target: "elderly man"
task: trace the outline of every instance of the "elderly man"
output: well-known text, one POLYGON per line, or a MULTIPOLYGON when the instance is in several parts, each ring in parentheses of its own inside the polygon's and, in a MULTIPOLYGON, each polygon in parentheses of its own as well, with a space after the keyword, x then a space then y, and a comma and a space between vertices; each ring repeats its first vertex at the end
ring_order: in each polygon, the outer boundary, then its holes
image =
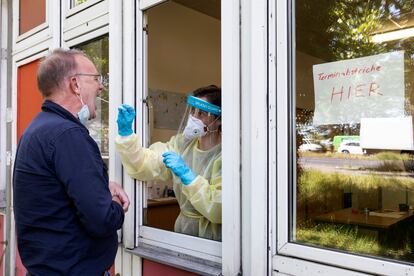
POLYGON ((108 181, 107 169, 101 157, 99 149, 84 124, 95 116, 95 100, 103 88, 100 75, 92 62, 81 51, 57 49, 42 61, 37 74, 38 86, 44 98, 42 109, 27 128, 19 141, 14 168, 14 197, 15 217, 19 250, 22 261, 29 275, 104 275, 114 261, 117 249, 117 231, 122 225, 129 203, 128 198, 120 186, 113 182, 108 181))

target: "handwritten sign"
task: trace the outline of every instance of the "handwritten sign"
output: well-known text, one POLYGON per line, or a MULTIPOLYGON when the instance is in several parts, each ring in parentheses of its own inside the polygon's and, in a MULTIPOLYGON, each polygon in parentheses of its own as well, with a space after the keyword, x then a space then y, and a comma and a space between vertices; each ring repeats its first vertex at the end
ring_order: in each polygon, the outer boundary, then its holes
POLYGON ((361 118, 371 118, 380 117, 384 118, 404 116, 404 51, 398 51, 389 53, 376 55, 348 60, 334 62, 315 65, 313 67, 313 74, 315 97, 315 111, 313 121, 314 125, 360 123, 361 118))

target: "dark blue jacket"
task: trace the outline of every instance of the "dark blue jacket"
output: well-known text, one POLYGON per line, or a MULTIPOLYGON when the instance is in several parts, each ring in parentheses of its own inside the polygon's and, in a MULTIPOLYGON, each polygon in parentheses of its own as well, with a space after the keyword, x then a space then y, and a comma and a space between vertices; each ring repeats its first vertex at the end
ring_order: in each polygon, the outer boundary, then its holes
POLYGON ((50 101, 45 101, 42 106, 42 111, 33 120, 23 134, 19 142, 14 167, 14 208, 19 252, 24 265, 32 275, 99 275, 113 264, 117 249, 117 230, 123 225, 124 213, 121 206, 112 199, 108 186, 107 169, 101 157, 98 146, 90 136, 88 130, 67 110, 50 101))

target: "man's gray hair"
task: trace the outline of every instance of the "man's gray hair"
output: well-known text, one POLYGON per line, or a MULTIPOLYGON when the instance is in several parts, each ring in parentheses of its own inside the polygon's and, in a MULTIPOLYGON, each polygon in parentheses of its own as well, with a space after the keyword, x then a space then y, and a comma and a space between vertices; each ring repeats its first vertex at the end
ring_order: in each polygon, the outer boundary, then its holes
POLYGON ((40 65, 37 72, 37 79, 38 87, 44 97, 48 97, 55 91, 62 88, 63 83, 65 78, 75 74, 77 69, 77 65, 75 57, 78 55, 85 56, 83 52, 79 50, 73 49, 68 50, 60 48, 57 48, 41 61, 40 65))

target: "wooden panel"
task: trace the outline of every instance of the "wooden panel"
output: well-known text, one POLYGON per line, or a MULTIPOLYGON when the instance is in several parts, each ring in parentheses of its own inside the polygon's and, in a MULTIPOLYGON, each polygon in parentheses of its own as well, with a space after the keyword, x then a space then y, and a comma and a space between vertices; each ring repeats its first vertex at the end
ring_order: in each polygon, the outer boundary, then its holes
POLYGON ((144 208, 144 217, 145 225, 148 226, 169 231, 174 231, 174 227, 175 221, 178 216, 180 212, 180 209, 176 199, 174 198, 161 198, 159 199, 149 199, 147 203, 147 208, 144 208))
POLYGON ((143 276, 157 276, 161 275, 166 276, 193 276, 198 275, 193 273, 185 271, 172 267, 161 264, 147 260, 143 259, 143 276))
POLYGON ((23 34, 28 31, 40 25, 46 21, 46 0, 19 0, 19 34, 23 34))
POLYGON ((30 63, 23 65, 18 68, 17 77, 17 140, 19 140, 26 127, 27 127, 36 114, 41 111, 42 98, 41 94, 37 87, 36 75, 40 60, 37 60, 30 63))

